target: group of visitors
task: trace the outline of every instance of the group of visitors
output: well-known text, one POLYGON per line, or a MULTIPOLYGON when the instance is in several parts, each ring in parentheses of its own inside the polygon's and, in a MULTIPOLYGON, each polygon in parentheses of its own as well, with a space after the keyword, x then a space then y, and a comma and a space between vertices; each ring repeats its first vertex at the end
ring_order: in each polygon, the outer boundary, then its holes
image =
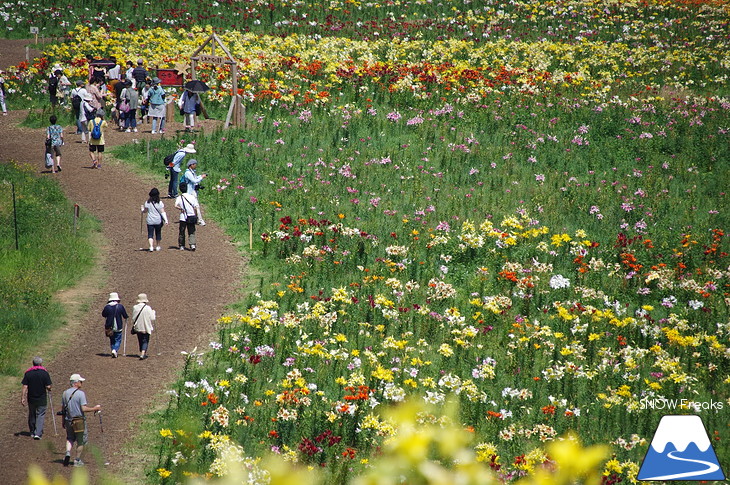
MULTIPOLYGON (((81 456, 88 439, 88 431, 86 413, 101 413, 101 405, 89 406, 85 393, 81 388, 85 379, 75 372, 69 377, 70 387, 63 392, 61 400, 61 409, 57 414, 61 415, 62 425, 66 432, 66 444, 64 460, 64 466, 69 466, 74 445, 76 445, 76 451, 74 461, 74 466, 84 466, 81 456)), ((34 440, 40 440, 43 435, 45 419, 51 399, 52 383, 50 375, 43 365, 43 359, 37 356, 33 358, 32 365, 24 374, 22 381, 22 391, 21 404, 28 407, 28 425, 30 434, 34 440)), ((55 425, 55 413, 51 406, 50 412, 55 425)))
MULTIPOLYGON (((101 312, 105 320, 105 333, 109 339, 112 358, 117 358, 124 339, 124 346, 123 351, 126 356, 126 337, 124 333, 129 316, 116 291, 109 294, 107 303, 101 312)), ((148 358, 147 352, 151 334, 154 329, 153 325, 156 321, 156 313, 149 305, 149 301, 145 293, 139 293, 136 304, 132 309, 132 322, 131 333, 137 336, 139 347, 139 360, 144 360, 148 358)))
MULTIPOLYGON (((120 114, 119 125, 126 132, 137 131, 137 110, 152 120, 152 133, 165 133, 165 92, 157 78, 148 79, 140 60, 136 69, 127 62, 128 68, 124 74, 114 66, 105 71, 96 70, 88 83, 80 80, 66 92, 67 80, 60 69, 54 69, 53 76, 58 82, 49 83, 49 91, 53 105, 69 102, 76 118, 76 127, 83 143, 88 143, 93 168, 101 168, 105 144, 105 133, 110 127, 104 107, 111 94, 105 83, 111 80, 115 89, 115 109, 120 114)), ((174 199, 174 206, 179 212, 178 249, 185 250, 187 241, 190 251, 196 251, 196 226, 205 225, 197 194, 207 174, 197 174, 198 161, 187 157, 196 153, 194 144, 189 143, 175 152, 168 167, 169 173, 168 197, 174 199)), ((138 358, 142 361, 147 360, 151 335, 157 323, 156 311, 152 309, 146 293, 139 293, 129 316, 117 292, 111 292, 101 313, 112 359, 118 359, 120 352, 126 356, 126 332, 131 317, 130 333, 136 335, 139 349, 138 358)), ((88 440, 87 414, 101 412, 101 405, 90 406, 82 387, 86 379, 74 372, 69 379, 70 385, 61 395, 62 426, 66 431, 66 449, 63 462, 64 466, 85 466, 81 455, 88 440)), ((34 357, 32 366, 25 372, 22 382, 21 404, 28 407, 28 427, 30 435, 35 441, 42 438, 48 409, 56 419, 51 399, 52 381, 40 357, 34 357)), ((169 221, 159 189, 155 187, 150 190, 148 198, 140 207, 142 215, 146 217, 149 252, 161 251, 162 229, 169 221)), ((46 146, 52 162, 49 168, 52 173, 62 172, 61 151, 65 141, 62 127, 55 113, 49 117, 50 123, 46 130, 46 146)), ((179 107, 189 115, 185 117, 185 128, 194 127, 194 114, 199 100, 196 94, 185 92, 179 107)), ((5 113, 3 80, 0 75, 0 105, 5 113)))
MULTIPOLYGON (((71 456, 75 443, 76 447, 74 466, 83 466, 82 453, 88 439, 87 413, 101 413, 101 405, 89 406, 82 385, 86 379, 75 373, 70 376, 70 387, 63 392, 61 399, 61 408, 58 413, 61 417, 62 425, 66 432, 66 449, 63 463, 65 467, 71 465, 71 456)), ((44 432, 46 416, 49 410, 55 424, 55 412, 52 407, 52 382, 49 372, 44 368, 42 357, 33 357, 32 366, 23 374, 21 404, 28 407, 28 415, 27 422, 30 436, 35 440, 41 440, 44 432)), ((102 313, 105 320, 105 330, 110 342, 112 357, 117 359, 129 315, 116 292, 111 292, 102 313)), ((146 360, 150 337, 156 323, 156 312, 151 308, 146 294, 140 293, 137 297, 137 302, 132 309, 132 322, 131 333, 137 336, 139 351, 139 360, 146 360)), ((126 339, 123 351, 126 352, 126 339)))

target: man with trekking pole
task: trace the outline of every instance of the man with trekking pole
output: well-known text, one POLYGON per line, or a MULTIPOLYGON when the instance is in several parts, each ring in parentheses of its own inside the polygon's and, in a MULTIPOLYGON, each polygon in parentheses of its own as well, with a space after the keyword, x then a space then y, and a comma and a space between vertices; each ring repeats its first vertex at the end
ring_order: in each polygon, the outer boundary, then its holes
POLYGON ((51 379, 49 373, 42 365, 42 357, 34 357, 32 362, 33 364, 25 373, 22 382, 22 391, 21 404, 28 407, 28 424, 30 435, 34 440, 40 440, 43 434, 44 423, 48 402, 48 396, 51 390, 51 379))
POLYGON ((76 455, 74 461, 74 467, 85 466, 81 458, 84 448, 88 441, 88 431, 85 413, 92 412, 97 413, 101 413, 101 405, 98 404, 92 407, 88 405, 85 393, 81 388, 85 378, 76 373, 70 376, 70 388, 64 391, 62 398, 62 405, 63 425, 66 430, 66 451, 63 464, 69 466, 71 459, 71 452, 76 442, 76 455))

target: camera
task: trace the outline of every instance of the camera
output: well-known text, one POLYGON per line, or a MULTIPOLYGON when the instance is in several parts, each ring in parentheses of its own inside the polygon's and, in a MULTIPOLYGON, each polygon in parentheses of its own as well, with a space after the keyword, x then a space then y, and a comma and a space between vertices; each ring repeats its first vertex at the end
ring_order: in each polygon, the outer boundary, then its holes
POLYGON ((195 184, 195 190, 196 192, 205 188, 202 184, 195 184))

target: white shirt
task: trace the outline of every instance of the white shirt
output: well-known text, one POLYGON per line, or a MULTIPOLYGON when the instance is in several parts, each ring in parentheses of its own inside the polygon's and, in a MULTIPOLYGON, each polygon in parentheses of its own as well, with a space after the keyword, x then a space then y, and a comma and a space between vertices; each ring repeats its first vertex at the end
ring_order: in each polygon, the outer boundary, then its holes
POLYGON ((199 206, 198 202, 196 198, 186 193, 187 194, 181 194, 176 198, 175 205, 176 208, 180 209, 181 212, 179 218, 180 221, 186 221, 187 216, 192 216, 196 215, 196 211, 199 206))
POLYGON ((116 80, 120 79, 120 75, 121 69, 119 65, 118 64, 113 67, 109 69, 107 73, 107 77, 111 80, 118 79, 116 80))

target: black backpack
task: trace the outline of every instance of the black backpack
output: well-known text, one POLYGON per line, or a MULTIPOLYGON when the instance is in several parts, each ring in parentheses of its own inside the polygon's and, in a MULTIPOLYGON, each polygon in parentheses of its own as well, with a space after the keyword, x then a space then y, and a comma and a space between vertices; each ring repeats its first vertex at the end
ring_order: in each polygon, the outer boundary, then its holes
POLYGON ((81 98, 78 94, 75 94, 72 98, 72 106, 74 110, 79 110, 81 106, 82 99, 81 98))
POLYGON ((174 161, 175 155, 181 150, 178 150, 166 156, 163 161, 164 166, 167 170, 171 168, 174 161))
POLYGON ((56 91, 59 83, 58 77, 54 75, 49 78, 49 90, 54 91, 56 91))

